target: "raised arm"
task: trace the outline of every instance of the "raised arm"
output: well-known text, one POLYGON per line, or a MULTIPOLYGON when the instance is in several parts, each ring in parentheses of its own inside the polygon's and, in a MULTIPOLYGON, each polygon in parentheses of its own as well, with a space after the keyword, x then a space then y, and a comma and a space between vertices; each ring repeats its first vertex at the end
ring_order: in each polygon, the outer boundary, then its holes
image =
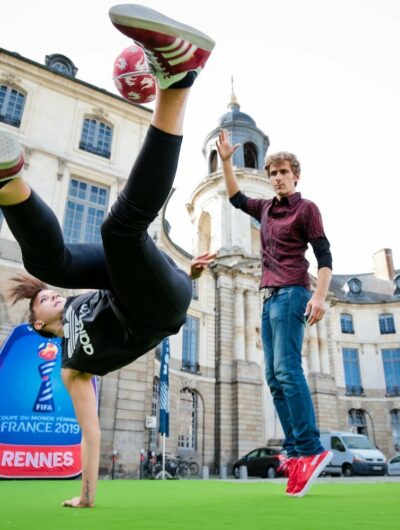
POLYGON ((233 154, 240 145, 241 144, 235 144, 233 147, 230 142, 228 133, 225 129, 221 129, 219 134, 219 138, 216 144, 218 151, 220 157, 222 161, 224 178, 227 191, 229 198, 235 195, 240 189, 234 170, 233 171, 232 156, 233 154))

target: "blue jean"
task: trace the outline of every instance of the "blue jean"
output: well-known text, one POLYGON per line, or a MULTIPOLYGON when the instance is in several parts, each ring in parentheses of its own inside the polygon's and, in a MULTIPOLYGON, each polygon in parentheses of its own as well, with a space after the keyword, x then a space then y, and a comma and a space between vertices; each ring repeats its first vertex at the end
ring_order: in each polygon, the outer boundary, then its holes
POLYGON ((303 371, 301 359, 301 352, 305 327, 305 309, 311 295, 307 289, 301 286, 288 286, 280 289, 264 302, 262 317, 262 336, 266 370, 266 377, 285 436, 283 447, 287 452, 289 456, 304 456, 318 454, 324 450, 320 442, 311 395, 303 371))

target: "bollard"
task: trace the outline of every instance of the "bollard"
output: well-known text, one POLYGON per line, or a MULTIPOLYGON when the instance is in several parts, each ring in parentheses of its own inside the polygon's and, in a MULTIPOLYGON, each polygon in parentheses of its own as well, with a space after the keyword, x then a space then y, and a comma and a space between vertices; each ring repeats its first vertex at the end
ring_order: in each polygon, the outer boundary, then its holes
POLYGON ((219 476, 220 474, 220 479, 227 479, 227 466, 225 465, 220 465, 220 470, 219 476))
POLYGON ((246 466, 240 466, 239 470, 240 474, 239 478, 242 480, 247 480, 248 478, 248 471, 246 466))
POLYGON ((202 471, 202 477, 204 480, 208 480, 209 478, 209 467, 207 466, 203 466, 202 471))

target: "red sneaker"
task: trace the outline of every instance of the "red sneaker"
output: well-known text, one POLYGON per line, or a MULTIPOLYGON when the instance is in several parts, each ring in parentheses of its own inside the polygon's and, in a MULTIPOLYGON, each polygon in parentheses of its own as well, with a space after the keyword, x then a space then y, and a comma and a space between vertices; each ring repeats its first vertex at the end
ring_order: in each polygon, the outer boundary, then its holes
POLYGON ((282 463, 279 467, 277 471, 283 473, 284 476, 288 477, 288 480, 286 488, 286 495, 293 495, 295 488, 297 484, 297 469, 299 458, 290 457, 282 463))
POLYGON ((144 6, 131 4, 123 4, 112 7, 109 12, 110 19, 116 28, 124 34, 142 45, 150 62, 154 69, 160 88, 165 89, 184 78, 189 71, 194 71, 198 75, 203 68, 215 44, 211 38, 196 29, 169 18, 158 12, 144 6))
POLYGON ((154 100, 156 95, 156 85, 155 78, 149 67, 146 55, 143 48, 133 42, 132 46, 125 49, 120 53, 114 63, 113 78, 115 86, 123 97, 129 101, 134 103, 141 104, 148 103, 154 100))
POLYGON ((331 460, 333 456, 333 452, 327 450, 317 455, 313 455, 305 457, 301 457, 298 459, 297 472, 297 483, 291 496, 301 497, 306 494, 313 483, 331 460))
POLYGON ((0 130, 0 182, 4 182, 21 175, 24 164, 24 160, 22 147, 16 137, 6 131, 0 130))

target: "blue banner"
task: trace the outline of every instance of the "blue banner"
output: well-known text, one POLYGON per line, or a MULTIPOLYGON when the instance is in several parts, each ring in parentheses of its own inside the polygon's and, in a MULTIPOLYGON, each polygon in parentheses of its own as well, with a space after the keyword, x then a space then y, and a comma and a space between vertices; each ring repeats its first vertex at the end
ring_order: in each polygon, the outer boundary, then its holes
POLYGON ((170 354, 169 339, 168 337, 163 340, 161 356, 160 377, 160 411, 159 432, 169 438, 169 366, 170 354))
POLYGON ((61 338, 42 338, 29 324, 22 324, 13 330, 0 351, 0 477, 25 478, 75 476, 81 472, 80 453, 81 433, 70 398, 61 380, 61 338))

